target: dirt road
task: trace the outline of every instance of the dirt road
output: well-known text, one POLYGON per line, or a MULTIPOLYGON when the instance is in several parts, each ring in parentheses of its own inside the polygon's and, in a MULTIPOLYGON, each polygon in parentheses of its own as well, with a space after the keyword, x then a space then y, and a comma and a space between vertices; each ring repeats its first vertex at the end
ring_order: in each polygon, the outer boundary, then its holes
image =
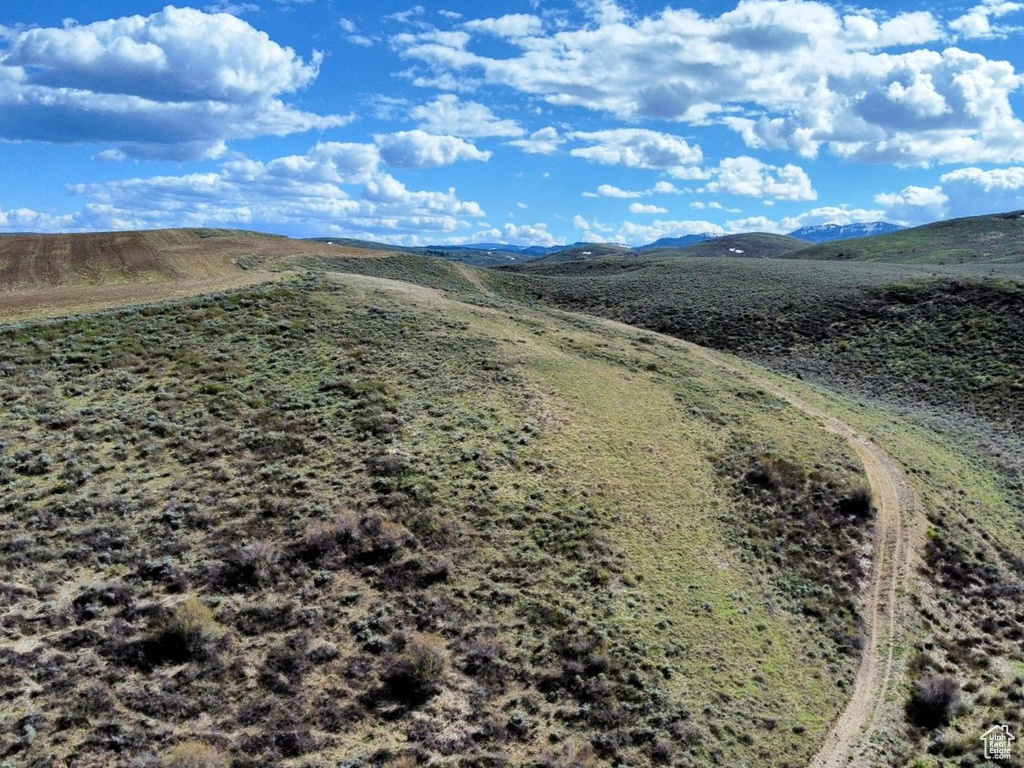
MULTIPOLYGON (((810 768, 831 768, 879 765, 878 756, 872 754, 874 735, 892 721, 899 704, 889 695, 902 672, 893 659, 899 639, 901 612, 906 610, 916 548, 923 534, 922 509, 919 499, 896 462, 877 445, 859 434, 848 424, 812 405, 769 379, 744 371, 748 380, 816 420, 828 431, 840 437, 854 449, 864 466, 871 487, 873 504, 878 511, 875 528, 873 568, 862 611, 865 628, 865 644, 849 702, 830 727, 810 763, 810 768)), ((694 354, 723 366, 739 370, 724 357, 710 350, 683 342, 679 342, 694 354)))
MULTIPOLYGON (((805 400, 751 366, 739 366, 726 355, 664 335, 666 340, 719 367, 730 370, 802 412, 851 446, 864 466, 877 513, 874 534, 873 569, 863 598, 862 613, 865 634, 862 655, 848 703, 831 724, 809 764, 810 768, 831 768, 885 765, 876 734, 893 726, 900 716, 901 696, 894 695, 904 672, 895 652, 901 641, 902 617, 910 610, 909 595, 914 571, 914 560, 921 548, 925 528, 922 504, 899 466, 882 448, 856 431, 852 426, 805 400)), ((594 321, 623 328, 637 329, 615 322, 590 317, 594 321)))
MULTIPOLYGON (((819 422, 826 430, 842 438, 855 450, 864 465, 877 511, 873 570, 864 600, 865 645, 849 702, 830 727, 810 763, 811 768, 838 768, 842 766, 868 766, 880 763, 872 753, 872 736, 893 721, 899 701, 889 695, 901 676, 894 654, 900 635, 900 617, 907 608, 907 598, 913 572, 912 563, 924 530, 919 499, 896 463, 881 448, 855 431, 850 425, 816 407, 771 380, 733 363, 728 357, 708 349, 665 336, 667 340, 712 363, 731 370, 819 422)), ((191 295, 274 279, 278 276, 262 273, 251 273, 234 279, 131 285, 47 289, 6 295, 0 309, 0 321, 60 314, 191 295)), ((346 282, 392 283, 345 275, 346 282)), ((598 321, 622 327, 621 323, 598 321)))

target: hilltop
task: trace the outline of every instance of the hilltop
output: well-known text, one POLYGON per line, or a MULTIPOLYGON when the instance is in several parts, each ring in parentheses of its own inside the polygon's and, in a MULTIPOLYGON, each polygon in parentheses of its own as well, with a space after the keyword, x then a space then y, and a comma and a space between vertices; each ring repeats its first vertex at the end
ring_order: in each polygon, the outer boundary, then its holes
MULTIPOLYGON (((0 326, 0 559, 5 612, 0 689, 12 728, 0 756, 13 764, 177 765, 522 764, 546 766, 760 764, 893 764, 970 755, 983 723, 1010 721, 1019 709, 1024 546, 1022 450, 1013 440, 1022 383, 1021 277, 1012 265, 956 268, 749 258, 600 258, 539 265, 532 271, 486 270, 414 253, 224 231, 139 233, 156 254, 92 273, 95 284, 44 287, 36 276, 6 290, 0 308, 10 320, 11 301, 117 288, 137 306, 0 326), (215 269, 262 284, 212 288, 201 278, 160 273, 173 259, 202 276, 215 269), (805 378, 778 377, 749 360, 805 378), (172 302, 178 290, 204 295, 172 302)), ((23 259, 38 265, 39 245, 25 241, 23 259)), ((99 238, 72 246, 86 260, 99 238)))
POLYGON ((785 258, 897 262, 902 263, 924 263, 942 265, 980 262, 989 263, 1024 263, 1024 212, 1005 213, 948 220, 872 237, 826 243, 791 253, 785 258))
POLYGON ((788 236, 757 232, 744 234, 722 236, 705 240, 682 247, 666 248, 647 248, 643 250, 644 258, 653 259, 671 257, 729 257, 752 258, 777 258, 807 246, 807 241, 788 236))
POLYGON ((0 318, 53 316, 77 311, 172 298, 245 286, 277 279, 288 264, 278 264, 273 271, 251 268, 272 259, 293 259, 308 256, 392 252, 366 243, 357 247, 295 240, 281 236, 236 230, 186 229, 62 235, 0 235, 0 318))
POLYGON ((136 232, 69 235, 0 235, 0 289, 5 291, 62 286, 126 283, 163 282, 237 275, 241 270, 236 259, 255 250, 269 250, 286 242, 286 238, 239 231, 195 230, 162 230, 136 232), (201 258, 194 258, 198 251, 202 252, 201 258))
POLYGON ((1024 414, 1017 392, 1024 381, 1021 306, 1024 274, 1011 266, 938 269, 916 265, 808 260, 672 257, 658 259, 526 264, 497 272, 488 282, 509 295, 619 320, 717 349, 734 352, 781 371, 798 374, 853 393, 868 394, 911 406, 923 403, 986 419, 1008 433, 1024 414))
MULTIPOLYGON (((698 765, 721 759, 805 763, 842 706, 856 669, 861 623, 856 613, 873 515, 851 447, 757 386, 651 334, 550 311, 472 304, 418 286, 331 272, 186 301, 0 328, 4 410, 0 474, 5 496, 0 559, 7 610, 0 653, 6 670, 47 670, 43 688, 24 688, 21 673, 0 680, 13 731, 2 756, 28 765, 55 761, 128 766, 142 760, 180 766, 205 754, 208 765, 406 764, 433 761, 578 766, 616 763, 698 765), (769 553, 778 537, 793 543, 781 565, 769 553), (771 516, 764 536, 749 533, 771 516)), ((467 282, 462 297, 486 299, 467 282)))

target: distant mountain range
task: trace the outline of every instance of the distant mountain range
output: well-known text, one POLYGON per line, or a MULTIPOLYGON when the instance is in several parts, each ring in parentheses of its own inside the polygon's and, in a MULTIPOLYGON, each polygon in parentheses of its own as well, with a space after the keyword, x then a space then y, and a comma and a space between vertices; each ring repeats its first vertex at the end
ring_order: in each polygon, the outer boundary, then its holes
POLYGON ((539 246, 523 246, 501 243, 488 243, 484 242, 459 245, 439 245, 427 246, 425 250, 443 251, 449 253, 456 253, 464 251, 476 251, 516 254, 529 257, 537 257, 544 256, 564 250, 586 245, 586 243, 576 243, 569 245, 560 245, 547 247, 539 246))
POLYGON ((648 250, 658 248, 674 248, 685 247, 707 241, 716 238, 717 235, 705 233, 703 234, 689 235, 681 237, 671 237, 661 238, 649 244, 637 248, 636 250, 648 250))
POLYGON ((619 255, 640 254, 658 250, 689 249, 707 243, 711 251, 692 252, 688 255, 727 255, 716 250, 716 246, 728 246, 737 240, 737 246, 729 250, 729 254, 756 257, 780 257, 782 252, 839 241, 889 234, 906 229, 888 222, 873 222, 845 225, 831 224, 801 228, 786 235, 770 235, 766 233, 748 233, 744 235, 719 235, 707 233, 661 238, 651 243, 631 248, 620 244, 578 242, 567 245, 545 246, 525 246, 494 242, 484 242, 455 245, 434 245, 423 247, 403 247, 352 239, 331 237, 309 238, 315 241, 334 245, 392 251, 402 251, 448 259, 479 267, 493 267, 549 258, 562 260, 600 258, 617 251, 619 255), (773 238, 780 242, 764 243, 765 238, 773 238), (747 249, 745 244, 756 242, 757 247, 747 249), (791 244, 787 246, 780 241, 790 239, 791 244))
POLYGON ((809 227, 804 227, 788 233, 789 236, 815 243, 820 243, 885 234, 906 229, 901 226, 886 222, 873 222, 845 225, 831 224, 809 227))
MULTIPOLYGON (((873 222, 845 225, 831 224, 803 227, 787 235, 814 244, 885 234, 905 229, 898 225, 886 222, 873 222)), ((562 251, 576 249, 594 244, 579 242, 571 244, 547 247, 537 246, 520 246, 502 243, 484 242, 459 245, 438 245, 416 250, 441 252, 452 255, 463 253, 513 254, 516 261, 547 256, 562 251)), ((710 233, 704 233, 675 237, 661 238, 651 243, 633 248, 636 252, 664 248, 683 248, 715 239, 720 236, 710 233)))

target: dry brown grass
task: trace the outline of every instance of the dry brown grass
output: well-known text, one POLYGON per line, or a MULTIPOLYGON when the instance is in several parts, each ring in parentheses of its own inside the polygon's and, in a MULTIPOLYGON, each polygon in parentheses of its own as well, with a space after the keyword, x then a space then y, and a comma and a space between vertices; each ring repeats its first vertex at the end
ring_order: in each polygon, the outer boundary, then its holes
POLYGON ((164 768, 228 768, 231 764, 231 756, 215 746, 200 741, 190 740, 176 745, 170 750, 163 763, 164 768))
POLYGON ((170 300, 245 287, 281 278, 281 268, 291 259, 312 256, 380 257, 381 253, 242 231, 214 230, 158 230, 150 231, 61 235, 0 235, 0 321, 34 319, 170 300), (272 261, 274 268, 264 267, 272 261))

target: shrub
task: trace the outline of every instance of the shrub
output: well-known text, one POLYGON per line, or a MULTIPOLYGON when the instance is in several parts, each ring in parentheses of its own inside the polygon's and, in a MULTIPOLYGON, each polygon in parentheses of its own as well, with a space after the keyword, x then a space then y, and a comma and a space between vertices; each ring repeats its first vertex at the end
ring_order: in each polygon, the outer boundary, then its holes
POLYGON ((430 634, 420 634, 411 638, 402 651, 393 656, 385 675, 385 680, 389 693, 400 702, 411 705, 419 704, 439 692, 444 675, 448 665, 448 653, 444 639, 439 636, 430 634))
POLYGON ((267 587, 275 581, 278 574, 281 552, 274 543, 267 541, 256 541, 229 553, 219 574, 219 580, 222 586, 235 591, 247 591, 251 589, 267 587))
POLYGON ((407 473, 410 468, 410 461, 407 455, 395 449, 387 449, 375 454, 367 459, 367 467, 374 476, 396 477, 407 473))
POLYGON ((859 518, 869 518, 872 513, 872 501, 870 487, 865 484, 860 484, 855 487, 844 497, 839 501, 839 512, 844 515, 853 516, 859 518))
POLYGON ((802 487, 805 483, 806 477, 803 468, 791 461, 767 455, 763 455, 757 459, 753 468, 748 471, 744 478, 748 484, 779 494, 802 487))
POLYGON ((543 768, 597 768, 601 763, 591 744, 581 743, 573 740, 566 744, 556 753, 549 753, 541 757, 539 764, 543 768))
POLYGON ((204 604, 195 596, 191 596, 176 607, 145 643, 145 656, 153 664, 206 660, 213 655, 215 643, 223 634, 223 629, 216 620, 211 609, 204 604))
POLYGON ((311 667, 308 653, 310 644, 309 637, 304 633, 299 633, 288 638, 282 643, 272 648, 268 653, 261 672, 261 680, 265 686, 276 692, 284 694, 295 694, 304 675, 308 673, 311 667))
POLYGON ((357 559, 364 564, 382 564, 396 559, 403 547, 413 547, 416 541, 405 527, 384 518, 376 512, 363 518, 360 522, 355 554, 357 559))
POLYGON ((228 768, 232 762, 230 756, 215 746, 200 741, 185 741, 173 747, 164 760, 163 765, 167 768, 228 768))
POLYGON ((248 603, 240 609, 234 619, 234 624, 241 633, 251 636, 290 629, 297 624, 295 605, 293 601, 285 597, 274 595, 263 601, 248 603))
POLYGON ((911 722, 926 729, 934 729, 947 724, 960 708, 960 687, 956 680, 949 676, 927 676, 918 681, 907 705, 907 715, 911 722))
POLYGON ((466 652, 462 670, 479 681, 494 686, 503 686, 509 673, 508 666, 504 660, 505 648, 499 640, 490 638, 476 638, 469 642, 466 652))
POLYGON ((650 754, 652 762, 659 765, 665 765, 670 764, 673 758, 675 751, 671 743, 664 739, 658 739, 651 748, 650 754))
POLYGON ((359 520, 355 513, 346 509, 338 510, 330 519, 317 520, 309 524, 303 534, 298 549, 300 558, 309 563, 317 563, 336 554, 352 541, 359 527, 359 520))

